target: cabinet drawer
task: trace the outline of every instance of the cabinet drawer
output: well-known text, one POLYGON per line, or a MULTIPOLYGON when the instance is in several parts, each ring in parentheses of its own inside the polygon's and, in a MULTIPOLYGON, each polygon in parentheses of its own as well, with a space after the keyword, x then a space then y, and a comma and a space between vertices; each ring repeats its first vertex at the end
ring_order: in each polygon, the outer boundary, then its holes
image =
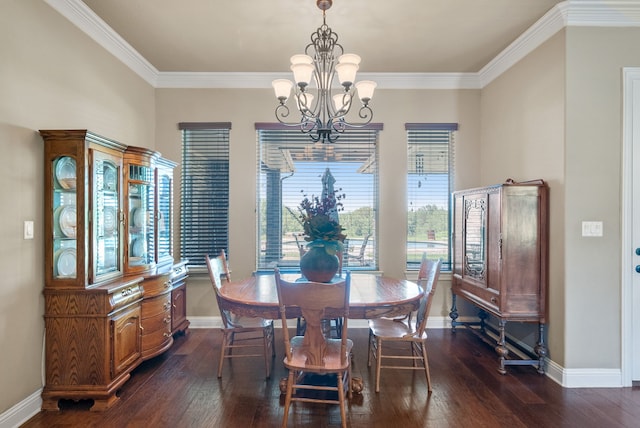
POLYGON ((157 314, 151 317, 142 319, 142 325, 143 329, 142 333, 143 337, 146 335, 152 334, 157 331, 163 330, 171 333, 171 316, 170 311, 167 311, 157 314))
POLYGON ((170 346, 173 342, 173 338, 170 329, 170 324, 163 324, 161 329, 149 332, 146 328, 144 331, 142 337, 142 341, 143 357, 146 359, 149 353, 170 346))
POLYGON ((144 293, 144 297, 147 298, 155 296, 167 291, 171 289, 172 284, 168 274, 151 277, 146 277, 143 283, 144 293))
POLYGON ((452 291, 456 294, 468 300, 477 305, 481 308, 490 312, 497 316, 501 316, 501 296, 489 289, 483 288, 467 283, 464 281, 454 281, 452 288, 452 291))
POLYGON ((147 319, 157 315, 171 310, 171 293, 167 292, 164 294, 153 298, 147 299, 142 300, 142 318, 147 319))

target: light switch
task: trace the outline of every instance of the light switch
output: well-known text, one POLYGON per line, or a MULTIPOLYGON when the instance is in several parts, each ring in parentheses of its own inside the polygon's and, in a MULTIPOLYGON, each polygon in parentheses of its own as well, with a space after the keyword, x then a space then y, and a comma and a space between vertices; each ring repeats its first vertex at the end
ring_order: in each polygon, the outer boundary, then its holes
POLYGON ((603 237, 603 221, 582 221, 582 237, 603 237))
POLYGON ((32 221, 24 221, 24 238, 25 240, 30 239, 34 239, 34 222, 32 221))

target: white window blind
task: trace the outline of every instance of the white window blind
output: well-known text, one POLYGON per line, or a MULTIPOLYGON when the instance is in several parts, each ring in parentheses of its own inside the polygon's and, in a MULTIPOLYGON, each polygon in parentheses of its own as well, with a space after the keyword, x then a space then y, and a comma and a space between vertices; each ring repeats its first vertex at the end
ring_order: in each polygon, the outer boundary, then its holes
POLYGON ((424 251, 430 259, 443 259, 443 270, 450 270, 450 197, 453 187, 453 163, 454 135, 459 125, 448 123, 406 123, 405 127, 407 134, 408 147, 407 202, 407 269, 418 269, 424 251))
POLYGON ((188 265, 192 267, 205 267, 205 255, 216 255, 222 250, 228 251, 229 181, 229 135, 231 123, 180 123, 179 128, 182 132, 182 159, 180 221, 180 257, 189 259, 188 265))
POLYGON ((298 269, 300 256, 298 245, 307 243, 303 240, 298 208, 303 197, 322 197, 323 176, 329 173, 335 181, 334 188, 338 195, 345 195, 341 200, 343 208, 339 213, 339 222, 345 229, 346 238, 343 268, 354 270, 377 270, 376 231, 376 220, 378 208, 378 176, 377 139, 381 124, 371 124, 365 128, 349 129, 334 143, 314 143, 298 129, 273 124, 257 123, 257 180, 258 234, 257 263, 258 269, 270 269, 274 267, 298 269))

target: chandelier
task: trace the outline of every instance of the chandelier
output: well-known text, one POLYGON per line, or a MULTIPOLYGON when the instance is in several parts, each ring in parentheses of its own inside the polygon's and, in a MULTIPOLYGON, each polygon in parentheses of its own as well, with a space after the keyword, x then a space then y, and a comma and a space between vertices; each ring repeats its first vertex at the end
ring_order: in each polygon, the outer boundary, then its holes
POLYGON ((317 5, 323 14, 323 24, 311 36, 311 42, 306 46, 304 54, 298 54, 291 57, 291 69, 296 83, 292 98, 291 93, 295 83, 287 79, 277 79, 271 82, 279 103, 275 111, 276 118, 284 125, 300 127, 301 131, 309 136, 313 142, 334 143, 347 128, 363 127, 371 122, 373 113, 368 104, 377 85, 372 81, 362 81, 354 83, 361 58, 357 54, 344 53, 343 47, 338 42, 338 35, 326 25, 326 10, 332 6, 332 0, 316 0, 317 5), (346 116, 350 112, 356 91, 361 104, 358 114, 361 121, 356 123, 347 121, 346 116), (300 122, 287 122, 290 111, 286 103, 290 97, 301 117, 300 122), (333 85, 336 75, 340 85, 333 85))

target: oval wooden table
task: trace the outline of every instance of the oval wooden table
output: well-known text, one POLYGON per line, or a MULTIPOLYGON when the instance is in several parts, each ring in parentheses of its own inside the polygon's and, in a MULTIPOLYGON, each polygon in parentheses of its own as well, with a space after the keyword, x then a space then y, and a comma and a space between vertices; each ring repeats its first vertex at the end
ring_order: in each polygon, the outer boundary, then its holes
MULTIPOLYGON (((390 317, 404 315, 417 309, 419 305, 419 301, 423 294, 422 288, 415 282, 370 274, 351 273, 351 279, 349 313, 349 319, 368 319, 386 316, 390 317)), ((244 280, 226 283, 220 289, 221 298, 226 302, 228 309, 239 315, 272 319, 280 319, 279 307, 274 274, 266 273, 253 276, 244 280)), ((324 334, 322 330, 308 325, 303 335, 313 342, 313 337, 324 334)), ((363 387, 362 379, 352 378, 350 386, 354 392, 361 392, 363 387)), ((283 279, 290 281, 300 280, 300 274, 282 274, 283 279)), ((297 318, 303 314, 293 309, 287 312, 287 318, 297 318)), ((286 384, 287 378, 282 378, 279 386, 282 393, 286 392, 286 384)), ((332 318, 330 311, 324 313, 327 318, 332 318)))
MULTIPOLYGON (((369 274, 351 272, 351 281, 349 319, 367 319, 385 316, 393 316, 404 315, 417 309, 424 290, 417 284, 407 280, 369 274)), ((231 310, 240 315, 273 319, 280 319, 274 274, 258 274, 244 280, 225 283, 221 289, 221 296, 226 302, 231 310)), ((283 280, 292 281, 300 279, 300 274, 282 274, 283 280)), ((287 318, 296 318, 302 314, 293 311, 287 314, 287 318)))

